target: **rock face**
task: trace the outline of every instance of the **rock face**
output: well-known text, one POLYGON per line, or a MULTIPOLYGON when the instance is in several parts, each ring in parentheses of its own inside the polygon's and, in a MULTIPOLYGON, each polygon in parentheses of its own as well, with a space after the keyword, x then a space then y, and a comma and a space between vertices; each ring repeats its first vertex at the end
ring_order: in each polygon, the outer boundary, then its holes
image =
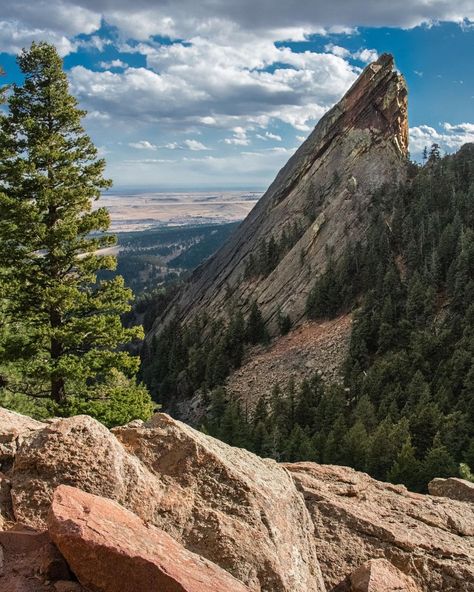
POLYGON ((9 468, 11 464, 19 446, 25 437, 34 431, 44 428, 45 424, 28 417, 15 412, 0 408, 0 470, 4 472, 9 468))
POLYGON ((428 490, 431 495, 446 497, 456 500, 474 503, 474 483, 458 478, 450 478, 446 479, 436 478, 431 481, 428 485, 428 490))
POLYGON ((114 499, 141 517, 147 519, 154 515, 161 499, 162 485, 154 476, 150 474, 138 459, 128 454, 112 434, 102 424, 87 416, 78 416, 71 418, 59 420, 34 433, 21 447, 17 454, 11 474, 11 494, 15 519, 36 528, 44 528, 54 489, 62 483, 77 486, 87 492, 114 499))
POLYGON ((336 586, 341 580, 341 574, 348 574, 370 559, 379 558, 385 559, 414 581, 423 592, 474 592, 474 506, 470 504, 408 492, 405 487, 379 482, 350 468, 310 463, 285 464, 304 496, 315 525, 317 547, 322 571, 328 590, 348 590, 336 586))
POLYGON ((102 592, 121 592, 161 590, 171 592, 249 592, 248 588, 216 565, 188 551, 163 531, 145 524, 135 515, 114 502, 67 486, 59 486, 55 491, 48 522, 50 535, 83 585, 102 592))
POLYGON ((253 300, 257 301, 271 334, 276 335, 278 311, 289 315, 294 324, 304 317, 306 300, 315 278, 325 270, 329 251, 336 262, 348 243, 364 239, 368 221, 363 213, 367 210, 375 190, 385 183, 396 183, 404 178, 408 138, 407 109, 407 92, 404 78, 393 69, 393 57, 384 53, 378 61, 369 65, 343 98, 319 122, 312 133, 282 169, 259 202, 225 245, 194 273, 189 283, 171 304, 165 314, 157 320, 148 338, 159 332, 167 322, 176 317, 185 322, 196 313, 204 311, 212 318, 224 314, 230 300, 239 304, 245 314, 253 300), (268 276, 244 279, 244 270, 252 253, 257 254, 260 241, 272 237, 277 241, 296 221, 301 227, 302 235, 268 276))
POLYGON ((129 452, 140 459, 149 471, 157 475, 166 486, 166 491, 162 498, 160 513, 154 522, 191 550, 218 564, 254 590, 300 592, 324 590, 315 549, 313 527, 301 496, 297 491, 288 472, 271 460, 259 458, 247 451, 229 446, 163 414, 157 414, 141 427, 117 427, 113 432, 129 452))
POLYGON ((11 495, 16 519, 37 528, 44 528, 54 489, 61 484, 75 486, 87 492, 115 500, 147 522, 163 529, 188 549, 216 563, 256 591, 301 592, 324 590, 315 548, 312 523, 302 498, 287 471, 272 461, 263 460, 245 451, 228 446, 162 414, 156 414, 149 423, 136 422, 114 430, 114 435, 90 417, 80 416, 56 421, 31 435, 18 452, 10 475, 12 486, 11 495))

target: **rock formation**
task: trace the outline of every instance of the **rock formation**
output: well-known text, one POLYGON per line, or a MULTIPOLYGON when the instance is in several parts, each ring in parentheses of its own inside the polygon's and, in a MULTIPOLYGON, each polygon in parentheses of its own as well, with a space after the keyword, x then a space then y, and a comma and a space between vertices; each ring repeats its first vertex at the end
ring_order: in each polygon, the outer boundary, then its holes
POLYGON ((326 269, 329 251, 336 262, 349 242, 363 241, 368 221, 362 213, 367 210, 375 190, 386 183, 396 183, 404 179, 408 137, 406 84, 402 76, 394 70, 393 57, 385 54, 367 67, 342 99, 319 121, 314 130, 282 169, 259 202, 225 245, 193 274, 192 278, 161 318, 157 319, 151 334, 158 333, 170 319, 176 317, 185 322, 198 312, 206 311, 211 318, 225 314, 228 302, 238 302, 245 315, 253 299, 257 301, 271 334, 276 334, 278 310, 289 315, 295 324, 304 316, 306 299, 316 277, 326 269), (295 222, 301 227, 301 235, 268 276, 244 279, 244 271, 251 254, 257 254, 260 241, 272 237, 277 241, 295 222))
POLYGON ((306 463, 286 464, 303 496, 314 521, 318 554, 326 584, 329 591, 341 581, 340 573, 348 574, 370 559, 384 558, 414 580, 421 590, 428 592, 466 592, 474 590, 474 505, 451 500, 412 493, 404 487, 376 481, 367 475, 346 467, 306 463))
POLYGON ((82 584, 100 592, 121 592, 163 590, 170 592, 250 592, 250 589, 214 564, 188 551, 163 531, 145 524, 135 515, 111 500, 89 494, 75 488, 60 485, 55 491, 48 521, 50 535, 82 584))
POLYGON ((312 523, 303 501, 287 471, 273 461, 261 459, 246 451, 228 446, 162 414, 157 414, 148 423, 136 422, 114 430, 114 435, 90 417, 80 416, 56 421, 31 435, 18 452, 11 473, 11 494, 16 520, 37 528, 44 528, 54 490, 60 484, 72 485, 90 493, 113 499, 149 523, 162 528, 188 549, 218 564, 254 590, 296 592, 324 590, 315 548, 312 523))
POLYGON ((133 585, 126 592, 142 592, 147 577, 170 577, 168 589, 184 592, 248 590, 255 592, 392 592, 474 592, 474 503, 411 493, 403 487, 379 482, 350 468, 303 463, 281 465, 224 444, 160 413, 147 422, 136 421, 111 432, 86 415, 43 423, 19 422, 16 414, 0 411, 0 440, 6 440, 13 421, 17 423, 18 448, 12 451, 5 477, 11 485, 8 494, 16 525, 0 527, 0 592, 115 592, 118 574, 133 585), (31 526, 43 533, 31 532, 31 526))

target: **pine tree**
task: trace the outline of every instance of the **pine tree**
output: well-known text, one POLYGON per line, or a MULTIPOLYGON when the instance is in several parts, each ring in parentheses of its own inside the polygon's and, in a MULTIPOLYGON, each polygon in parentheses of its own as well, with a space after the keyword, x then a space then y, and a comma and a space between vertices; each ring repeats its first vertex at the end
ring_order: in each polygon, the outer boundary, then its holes
POLYGON ((261 312, 256 302, 253 301, 250 309, 250 313, 247 321, 246 330, 246 338, 249 343, 254 344, 265 341, 267 336, 265 325, 261 312))
POLYGON ((402 447, 398 455, 387 476, 387 479, 393 483, 404 483, 410 490, 419 491, 422 485, 421 464, 415 457, 415 448, 412 446, 410 437, 408 437, 402 447))
MULTIPOLYGON (((24 76, 24 84, 13 86, 8 102, 9 111, 0 120, 0 182, 3 192, 0 198, 0 256, 5 268, 9 289, 3 296, 11 323, 3 346, 7 389, 35 397, 51 398, 58 411, 89 397, 102 401, 118 389, 136 391, 135 375, 140 361, 119 347, 142 333, 137 329, 124 329, 119 316, 130 309, 131 291, 126 288, 121 276, 109 281, 97 282, 97 271, 115 268, 115 258, 96 254, 99 249, 114 243, 114 238, 104 233, 109 228, 109 215, 104 208, 92 209, 92 204, 111 183, 103 177, 105 162, 97 157, 97 150, 81 126, 81 119, 85 114, 69 91, 67 78, 54 46, 44 43, 34 44, 18 56, 18 64, 24 76)), ((141 416, 151 412, 149 396, 140 388, 141 416)), ((120 396, 121 405, 126 405, 126 397, 120 396)))

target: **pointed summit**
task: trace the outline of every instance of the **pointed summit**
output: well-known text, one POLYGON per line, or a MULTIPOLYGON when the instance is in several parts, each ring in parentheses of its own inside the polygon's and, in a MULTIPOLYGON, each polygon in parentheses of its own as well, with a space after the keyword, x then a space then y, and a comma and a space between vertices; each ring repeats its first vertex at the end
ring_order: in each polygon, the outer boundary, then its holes
POLYGON ((377 61, 368 65, 342 99, 324 115, 310 135, 281 170, 259 202, 225 245, 198 269, 161 318, 156 320, 152 333, 159 333, 164 324, 176 317, 183 322, 189 322, 196 313, 206 312, 211 319, 226 316, 229 305, 236 304, 247 315, 253 301, 257 302, 270 334, 276 334, 279 314, 289 315, 294 325, 304 318, 307 297, 316 277, 326 269, 329 257, 336 262, 348 244, 364 240, 368 223, 366 212, 376 189, 387 183, 397 183, 404 179, 408 147, 407 90, 404 77, 395 70, 392 56, 384 53, 377 61))

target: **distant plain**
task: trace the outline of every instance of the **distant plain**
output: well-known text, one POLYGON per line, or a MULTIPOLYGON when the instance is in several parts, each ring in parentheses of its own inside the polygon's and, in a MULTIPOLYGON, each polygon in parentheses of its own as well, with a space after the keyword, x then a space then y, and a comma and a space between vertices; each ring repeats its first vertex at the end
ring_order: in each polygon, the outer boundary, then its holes
POLYGON ((215 192, 188 192, 104 194, 94 207, 105 207, 109 210, 111 217, 111 230, 118 233, 145 230, 156 227, 165 226, 183 226, 187 225, 236 222, 245 218, 261 196, 261 192, 247 191, 219 191, 215 192))

